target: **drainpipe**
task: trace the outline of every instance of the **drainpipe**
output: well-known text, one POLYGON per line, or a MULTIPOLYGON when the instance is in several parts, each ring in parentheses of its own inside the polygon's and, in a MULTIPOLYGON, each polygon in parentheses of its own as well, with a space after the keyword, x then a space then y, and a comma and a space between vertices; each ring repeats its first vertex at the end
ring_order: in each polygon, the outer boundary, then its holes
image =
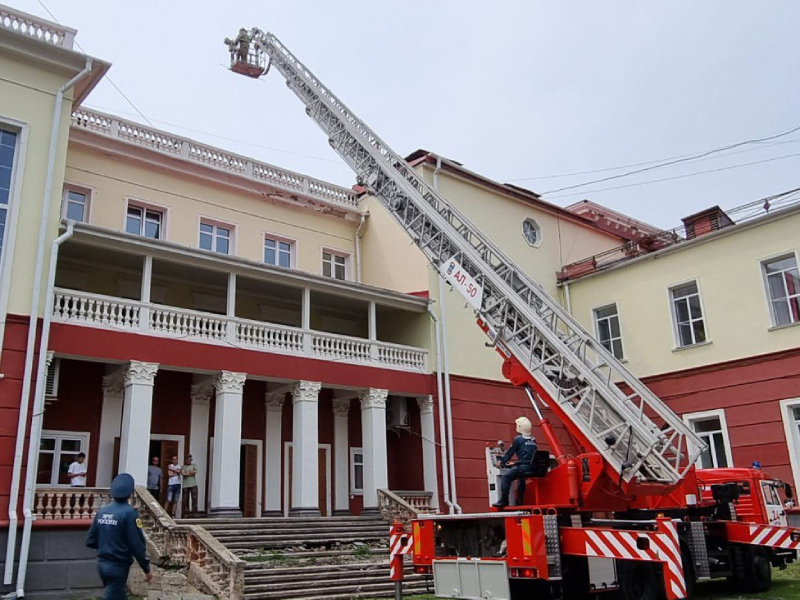
MULTIPOLYGON (((443 346, 445 399, 447 411, 446 419, 449 456, 449 471, 452 502, 456 512, 461 514, 462 510, 457 501, 457 489, 454 459, 454 451, 452 417, 452 409, 450 385, 449 356, 447 342, 447 323, 445 305, 445 290, 443 278, 437 273, 439 292, 442 348, 443 346)), ((441 157, 437 156, 436 165, 433 175, 433 188, 438 192, 438 175, 441 169, 441 157)))
POLYGON ((568 313, 572 316, 571 303, 571 299, 570 295, 569 282, 565 281, 563 285, 564 293, 565 307, 568 313))
MULTIPOLYGON (((58 138, 64 94, 92 71, 92 58, 87 58, 85 68, 57 91, 52 122, 47 167, 33 283, 29 324, 17 434, 9 502, 9 529, 5 561, 4 584, 9 585, 12 579, 18 518, 17 511, 22 462, 30 399, 31 376, 33 369, 33 365, 41 290, 41 286, 48 220, 50 211, 58 138)), ((38 452, 33 456, 38 457, 38 452)))
POLYGON ((450 515, 455 512, 455 508, 449 497, 449 474, 447 452, 447 441, 445 427, 445 418, 442 375, 441 342, 441 333, 440 322, 432 308, 430 303, 427 308, 428 313, 434 324, 435 335, 437 395, 439 415, 440 449, 442 469, 443 493, 443 498, 445 503, 448 507, 450 515))
POLYGON ((369 211, 360 214, 360 222, 355 233, 355 249, 356 271, 356 283, 362 283, 361 257, 361 248, 360 243, 362 231, 364 225, 367 217, 369 216, 369 211))
POLYGON ((38 363, 28 453, 28 460, 23 503, 24 522, 17 577, 17 598, 24 598, 24 588, 27 566, 33 517, 34 496, 38 463, 38 449, 40 444, 45 404, 45 397, 48 345, 51 320, 54 308, 54 288, 58 256, 60 245, 73 236, 74 220, 69 220, 66 232, 55 239, 52 245, 47 283, 45 309, 38 353, 38 363))

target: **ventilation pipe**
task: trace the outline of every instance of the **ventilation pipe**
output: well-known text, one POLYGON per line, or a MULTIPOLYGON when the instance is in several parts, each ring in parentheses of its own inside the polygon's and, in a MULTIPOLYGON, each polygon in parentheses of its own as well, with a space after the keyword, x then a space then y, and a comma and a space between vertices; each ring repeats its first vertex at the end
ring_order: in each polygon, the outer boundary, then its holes
MULTIPOLYGON (((47 230, 53 191, 53 183, 64 94, 76 84, 92 72, 92 58, 87 58, 85 68, 57 91, 51 128, 47 167, 34 272, 25 361, 16 440, 15 453, 10 490, 9 505, 9 527, 5 562, 4 585, 11 584, 14 563, 18 516, 17 512, 23 453, 27 427, 27 419, 30 402, 30 393, 41 291, 41 284, 44 262, 47 230)), ((28 459, 28 469, 36 461, 38 454, 38 447, 28 459)), ((25 594, 19 588, 18 597, 25 594)), ((48 321, 48 313, 43 316, 48 321)))

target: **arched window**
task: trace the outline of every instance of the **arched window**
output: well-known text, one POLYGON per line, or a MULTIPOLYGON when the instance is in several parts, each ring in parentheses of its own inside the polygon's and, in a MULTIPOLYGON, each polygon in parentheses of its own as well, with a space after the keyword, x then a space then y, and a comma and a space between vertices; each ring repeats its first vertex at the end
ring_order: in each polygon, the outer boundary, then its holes
POLYGON ((541 243, 541 231, 536 221, 530 218, 526 218, 522 224, 522 233, 524 238, 528 244, 534 247, 538 247, 541 243))

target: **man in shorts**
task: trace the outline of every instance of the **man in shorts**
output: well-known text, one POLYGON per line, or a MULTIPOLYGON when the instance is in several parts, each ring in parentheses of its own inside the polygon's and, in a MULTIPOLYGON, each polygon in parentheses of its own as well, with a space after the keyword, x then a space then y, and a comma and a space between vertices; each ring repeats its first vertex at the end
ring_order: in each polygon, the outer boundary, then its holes
POLYGON ((168 484, 166 510, 170 516, 174 517, 181 494, 181 468, 177 456, 173 456, 171 464, 168 465, 168 484))

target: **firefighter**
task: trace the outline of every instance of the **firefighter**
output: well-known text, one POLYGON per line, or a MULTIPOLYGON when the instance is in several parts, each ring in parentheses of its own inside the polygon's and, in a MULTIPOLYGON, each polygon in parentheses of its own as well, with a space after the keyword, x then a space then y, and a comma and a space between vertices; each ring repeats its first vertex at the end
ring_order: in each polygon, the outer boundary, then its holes
POLYGON ((248 58, 249 48, 251 40, 249 35, 246 29, 241 28, 235 42, 237 50, 237 62, 247 62, 248 58))
POLYGON ((526 417, 522 416, 516 419, 516 430, 519 435, 515 437, 511 445, 499 462, 501 468, 505 468, 509 460, 516 455, 517 459, 515 463, 503 476, 501 484, 501 493, 499 501, 492 506, 502 509, 508 506, 510 489, 513 481, 519 480, 516 498, 516 504, 522 504, 525 487, 525 479, 530 470, 532 461, 537 449, 537 444, 532 435, 532 426, 530 420, 526 417))
POLYGON ((145 574, 145 579, 148 583, 152 581, 152 575, 146 549, 142 525, 138 512, 127 502, 134 489, 134 480, 130 474, 122 473, 113 480, 110 489, 114 501, 99 509, 91 526, 86 542, 87 547, 97 549, 98 561, 98 571, 105 589, 103 600, 123 600, 127 598, 126 586, 130 568, 135 558, 145 574))

